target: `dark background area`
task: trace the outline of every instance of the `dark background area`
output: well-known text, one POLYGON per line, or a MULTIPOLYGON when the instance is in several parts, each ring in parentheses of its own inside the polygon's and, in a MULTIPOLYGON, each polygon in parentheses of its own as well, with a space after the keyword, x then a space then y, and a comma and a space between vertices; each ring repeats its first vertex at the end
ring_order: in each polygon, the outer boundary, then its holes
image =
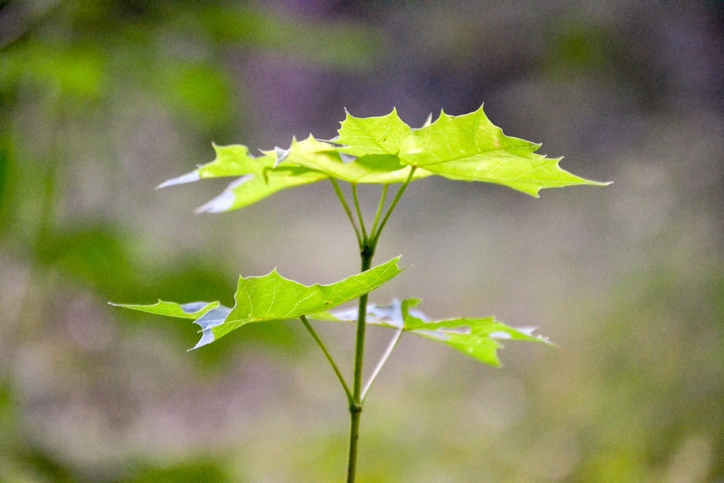
MULTIPOLYGON (((512 326, 538 326, 559 348, 510 343, 500 355, 505 367, 498 371, 428 341, 405 337, 369 396, 362 421, 359 481, 412 482, 719 482, 724 480, 724 277, 722 218, 724 169, 724 2, 273 1, 269 2, 188 1, 0 0, 0 482, 339 481, 346 463, 348 416, 343 392, 311 339, 296 322, 249 326, 200 351, 185 352, 197 342, 196 326, 185 321, 128 313, 106 303, 217 300, 230 306, 237 277, 278 272, 303 283, 331 283, 359 270, 354 236, 328 182, 285 191, 244 210, 218 215, 193 215, 193 211, 227 186, 224 179, 154 191, 156 185, 213 159, 212 144, 244 143, 254 149, 288 145, 292 136, 333 138, 346 109, 356 116, 385 115, 395 107, 403 120, 417 127, 432 113, 465 114, 484 104, 488 117, 509 135, 544 143, 540 153, 565 157, 561 166, 585 178, 616 182, 613 186, 544 190, 538 199, 498 186, 430 178, 412 184, 387 227, 375 262, 401 254, 406 272, 371 296, 382 305, 395 297, 425 299, 420 307, 434 317, 494 315, 512 326)), ((335 356, 350 368, 354 329, 317 324, 335 356)), ((369 331, 369 365, 381 354, 390 334, 380 329, 369 331)), ((362 193, 366 209, 374 211, 377 190, 362 193)))

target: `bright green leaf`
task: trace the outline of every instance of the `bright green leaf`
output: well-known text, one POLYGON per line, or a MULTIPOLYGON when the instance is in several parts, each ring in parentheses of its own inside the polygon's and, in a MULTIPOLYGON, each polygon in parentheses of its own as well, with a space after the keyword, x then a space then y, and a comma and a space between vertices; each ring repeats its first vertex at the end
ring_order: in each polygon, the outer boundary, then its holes
POLYGON ((198 181, 201 179, 223 177, 237 177, 250 174, 257 175, 261 175, 265 169, 271 168, 274 164, 274 158, 266 156, 256 157, 249 154, 248 146, 238 145, 220 146, 213 144, 216 155, 214 161, 198 167, 196 170, 176 178, 170 179, 158 186, 158 188, 198 181))
POLYGON ((341 123, 338 137, 331 141, 344 145, 339 151, 358 157, 366 155, 390 155, 399 156, 401 147, 401 142, 410 138, 412 129, 399 118, 395 109, 387 116, 364 118, 356 118, 347 112, 346 120, 341 123))
MULTIPOLYGON (((497 350, 502 347, 500 340, 523 340, 550 343, 547 339, 532 335, 533 329, 515 329, 504 324, 493 317, 481 318, 461 318, 432 322, 421 312, 414 308, 420 301, 415 299, 407 299, 402 302, 396 301, 389 306, 367 305, 367 323, 398 329, 432 340, 444 343, 484 363, 498 367, 501 365, 497 355, 497 350)), ((327 312, 308 315, 312 319, 327 321, 348 322, 357 320, 357 308, 350 310, 331 313, 327 312)))
MULTIPOLYGON (((399 163, 399 159, 393 156, 366 156, 346 162, 332 145, 310 137, 302 141, 293 140, 289 149, 276 148, 259 157, 252 156, 245 145, 214 146, 216 157, 213 161, 179 177, 165 181, 158 188, 193 182, 208 178, 237 177, 221 194, 199 208, 197 212, 217 213, 234 210, 250 205, 284 189, 320 181, 332 177, 353 183, 376 183, 387 184, 403 182, 409 177, 410 167, 399 163)), ((429 172, 419 168, 414 175, 414 180, 433 174, 429 172)))
MULTIPOLYGON (((284 162, 280 167, 289 164, 306 167, 318 171, 324 172, 330 177, 343 180, 353 184, 362 183, 372 183, 383 184, 402 183, 408 178, 411 167, 400 163, 399 158, 386 154, 375 154, 363 156, 359 158, 344 160, 331 144, 316 140, 311 134, 307 139, 300 141, 293 140, 291 146, 284 154, 284 162)), ((414 180, 432 175, 429 171, 418 169, 414 175, 414 180)), ((269 156, 273 156, 275 152, 264 152, 269 156)))
POLYGON ((413 166, 417 167, 413 180, 436 174, 456 180, 481 181, 501 184, 537 197, 540 189, 580 184, 597 185, 607 184, 584 180, 558 167, 559 159, 550 159, 535 153, 540 145, 524 140, 507 136, 487 119, 482 107, 475 112, 461 116, 449 116, 443 112, 434 123, 426 122, 422 128, 412 129, 399 118, 395 110, 383 117, 356 118, 348 114, 332 144, 318 140, 311 136, 301 142, 293 139, 289 149, 276 148, 258 157, 251 156, 247 147, 242 145, 215 146, 216 160, 189 173, 162 183, 158 188, 218 177, 238 177, 218 196, 196 211, 213 213, 228 211, 248 206, 284 189, 333 178, 353 183, 391 184, 405 182, 413 166))
POLYGON ((476 112, 460 116, 449 116, 443 112, 435 122, 418 129, 412 129, 399 118, 395 110, 386 116, 369 118, 355 118, 348 113, 334 142, 343 145, 338 151, 354 156, 375 155, 397 155, 403 164, 420 167, 435 174, 457 180, 490 182, 504 185, 537 197, 540 189, 582 184, 593 185, 603 185, 608 184, 584 180, 558 167, 559 159, 549 159, 534 152, 541 146, 521 139, 505 136, 500 128, 492 124, 485 115, 482 106, 476 112))
POLYGON ((286 166, 281 166, 273 170, 269 170, 266 174, 266 181, 263 176, 247 175, 239 178, 233 182, 218 196, 196 210, 197 213, 215 213, 235 210, 255 203, 281 190, 297 186, 314 183, 329 178, 326 174, 302 167, 286 166))
POLYGON ((399 257, 383 264, 330 285, 318 285, 307 286, 280 276, 275 270, 262 277, 240 277, 235 298, 235 305, 232 309, 222 306, 217 302, 198 302, 181 305, 171 302, 161 302, 151 305, 110 304, 117 306, 160 315, 193 319, 202 329, 202 337, 194 349, 208 344, 236 329, 248 323, 293 319, 298 317, 331 309, 374 290, 391 279, 402 271, 397 265, 399 257))
POLYGON ((394 277, 402 271, 397 265, 399 257, 366 271, 330 285, 318 285, 306 286, 280 276, 275 270, 263 277, 240 278, 235 296, 235 306, 223 324, 213 328, 213 334, 216 339, 248 323, 290 319, 327 310, 359 297, 377 288, 394 277))
POLYGON ((406 331, 446 344, 480 361, 497 367, 501 365, 497 355, 497 349, 502 347, 500 340, 524 340, 550 343, 544 338, 532 336, 533 328, 517 329, 507 326, 493 317, 481 318, 462 318, 433 322, 427 322, 409 313, 409 308, 403 304, 402 310, 406 331))
POLYGON ((238 177, 218 196, 199 208, 196 212, 205 212, 214 213, 228 211, 244 207, 261 200, 283 189, 312 183, 328 178, 324 173, 300 166, 287 165, 272 169, 277 159, 276 155, 256 157, 250 155, 247 147, 242 145, 214 146, 216 157, 212 162, 202 166, 191 172, 164 182, 158 188, 193 182, 206 178, 229 177, 238 177))
POLYGON ((209 311, 220 306, 219 302, 195 302, 182 305, 172 302, 167 302, 159 300, 156 304, 150 305, 141 305, 121 304, 109 303, 112 305, 135 310, 156 314, 182 318, 197 319, 201 317, 209 311))

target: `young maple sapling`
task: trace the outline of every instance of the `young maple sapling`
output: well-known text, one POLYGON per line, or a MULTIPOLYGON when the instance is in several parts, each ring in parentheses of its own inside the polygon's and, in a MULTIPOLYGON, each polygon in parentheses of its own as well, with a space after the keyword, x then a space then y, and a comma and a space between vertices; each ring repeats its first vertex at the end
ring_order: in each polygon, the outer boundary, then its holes
POLYGON ((541 189, 579 185, 607 185, 577 177, 559 167, 560 158, 550 158, 534 153, 541 145, 506 135, 488 120, 481 107, 476 111, 462 116, 449 116, 443 112, 434 123, 430 119, 419 129, 412 129, 400 119, 395 110, 382 117, 357 118, 347 113, 336 138, 324 142, 311 136, 301 141, 293 139, 289 148, 263 151, 261 156, 252 156, 245 145, 214 146, 216 157, 214 161, 180 177, 169 180, 158 187, 164 187, 197 181, 204 178, 237 177, 220 195, 199 208, 196 212, 217 213, 243 208, 286 188, 329 180, 354 230, 358 243, 361 262, 361 272, 332 284, 306 286, 283 277, 274 270, 264 277, 239 277, 234 307, 224 307, 218 302, 196 302, 183 304, 161 301, 152 305, 113 304, 127 308, 156 314, 190 319, 201 327, 202 336, 194 349, 210 344, 246 324, 299 319, 318 345, 330 364, 346 395, 350 413, 350 442, 348 452, 347 483, 355 481, 361 411, 369 389, 404 333, 414 334, 452 347, 486 364, 500 366, 497 353, 501 339, 549 342, 529 330, 512 328, 493 318, 460 318, 432 321, 416 308, 420 300, 410 299, 384 306, 368 303, 368 294, 400 273, 399 257, 372 268, 372 260, 381 234, 402 195, 413 180, 436 175, 459 181, 476 181, 500 184, 536 197, 541 189), (351 386, 309 321, 354 322, 356 326, 353 378, 351 386), (365 329, 369 323, 394 330, 388 347, 365 384, 362 379, 364 355, 365 329), (364 222, 357 190, 359 184, 377 184, 382 186, 380 201, 372 225, 364 222), (340 181, 351 184, 353 209, 339 186, 340 181), (332 310, 357 298, 357 308, 350 310, 332 310), (400 184, 391 202, 387 203, 389 186, 400 184))

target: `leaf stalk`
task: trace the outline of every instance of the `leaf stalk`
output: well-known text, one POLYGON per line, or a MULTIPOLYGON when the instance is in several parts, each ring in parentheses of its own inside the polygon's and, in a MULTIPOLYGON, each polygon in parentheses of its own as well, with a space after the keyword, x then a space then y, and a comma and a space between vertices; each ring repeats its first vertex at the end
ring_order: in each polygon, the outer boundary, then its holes
POLYGON ((395 334, 389 344, 385 352, 375 368, 363 391, 361 395, 361 403, 363 403, 369 390, 383 367, 396 347, 405 329, 400 328, 395 334))
POLYGON ((361 209, 358 198, 357 189, 357 185, 352 183, 352 193, 358 219, 360 224, 363 242, 366 243, 368 240, 368 236, 365 227, 364 220, 362 214, 361 209))
POLYGON ((354 405, 355 401, 349 387, 346 382, 339 369, 325 345, 321 340, 305 316, 303 314, 300 318, 302 322, 322 351, 335 372, 345 392, 350 405, 354 405))
POLYGON ((364 246, 363 239, 361 233, 356 224, 355 220, 343 194, 337 182, 334 178, 329 178, 332 184, 336 194, 342 205, 352 225, 356 235, 360 248, 364 246))
POLYGON ((394 210, 402 195, 411 181, 417 168, 416 166, 412 166, 409 174, 406 180, 400 188, 396 194, 386 214, 381 223, 377 232, 371 235, 371 239, 373 246, 376 246, 378 240, 381 233, 389 218, 394 210))
POLYGON ((374 222, 371 232, 372 238, 376 232, 377 228, 384 205, 386 198, 387 193, 389 186, 388 184, 384 184, 378 208, 374 222))

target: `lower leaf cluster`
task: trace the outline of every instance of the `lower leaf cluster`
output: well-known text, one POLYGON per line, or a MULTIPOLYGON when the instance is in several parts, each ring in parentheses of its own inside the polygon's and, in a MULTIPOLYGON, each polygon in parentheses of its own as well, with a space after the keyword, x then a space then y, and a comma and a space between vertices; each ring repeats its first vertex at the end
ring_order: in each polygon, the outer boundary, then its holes
MULTIPOLYGON (((307 286, 280 276, 275 270, 263 277, 240 277, 233 308, 223 306, 218 302, 195 302, 181 305, 173 302, 160 301, 151 305, 111 304, 126 308, 166 316, 191 319, 201 327, 202 337, 192 350, 209 344, 249 323, 268 322, 306 317, 316 320, 334 322, 356 322, 358 315, 357 309, 332 311, 337 307, 374 290, 390 280, 403 271, 397 266, 398 257, 374 268, 329 285, 318 285, 307 286)), ((416 299, 408 299, 385 306, 371 304, 367 306, 366 323, 381 326, 416 335, 445 344, 486 364, 500 366, 497 351, 501 346, 500 340, 523 340, 550 343, 547 339, 533 335, 533 329, 517 329, 507 326, 493 317, 481 318, 459 318, 432 322, 421 312, 415 308, 420 301, 416 299)))

